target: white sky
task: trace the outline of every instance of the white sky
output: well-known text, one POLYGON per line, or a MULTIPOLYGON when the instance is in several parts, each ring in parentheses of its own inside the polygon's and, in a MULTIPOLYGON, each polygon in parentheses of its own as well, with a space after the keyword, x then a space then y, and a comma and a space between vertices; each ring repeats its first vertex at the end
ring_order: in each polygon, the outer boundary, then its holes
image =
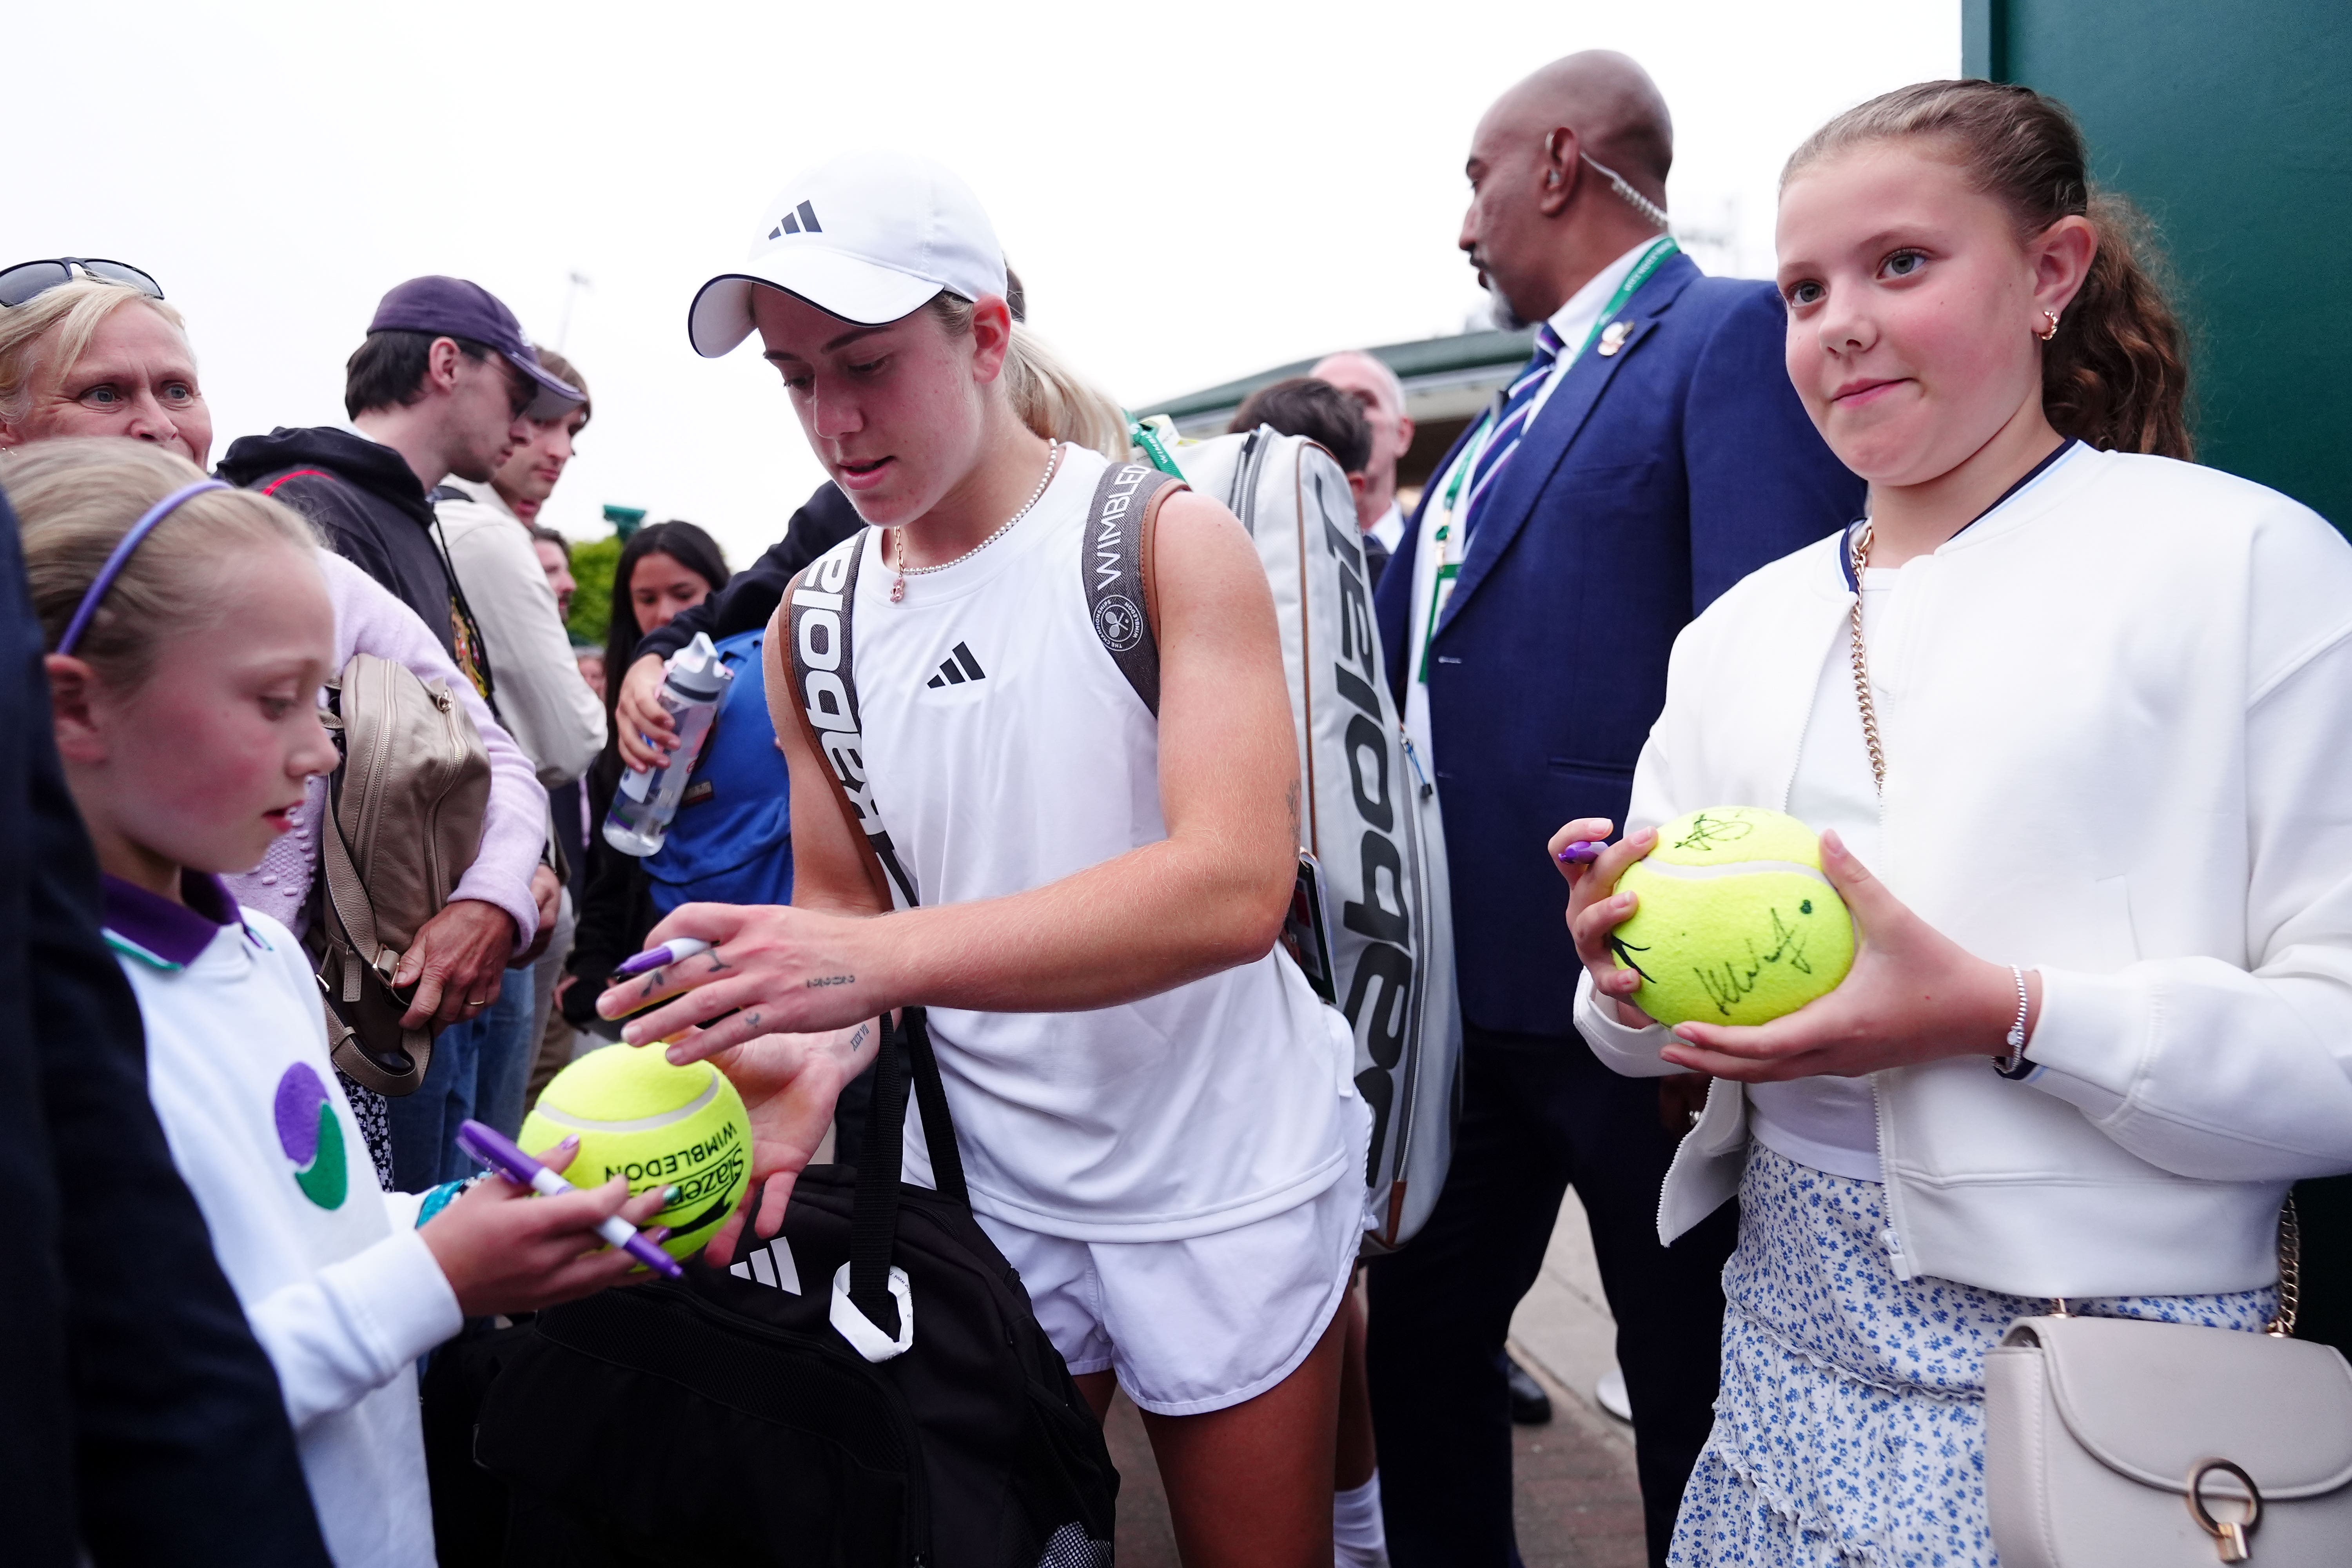
POLYGON ((1774 176, 1790 148, 1832 112, 1896 85, 1958 71, 1959 0, 1681 0, 1676 4, 1269 4, 947 5, 923 3, 634 5, 367 0, 121 0, 104 5, 15 5, 0 37, 12 129, 0 159, 0 264, 61 254, 117 258, 151 270, 188 318, 218 437, 341 420, 341 368, 383 289, 425 271, 472 278, 503 298, 542 342, 563 328, 568 275, 586 274, 563 346, 592 384, 597 412, 549 516, 575 537, 601 535, 604 501, 701 522, 745 565, 821 479, 772 372, 750 352, 707 363, 688 348, 683 323, 694 288, 742 256, 761 206, 797 168, 857 144, 891 144, 940 157, 976 188, 1030 291, 1031 321, 1099 383, 1134 405, 1335 348, 1457 331, 1484 300, 1454 244, 1466 192, 1460 167, 1475 119, 1500 90, 1550 58, 1591 46, 1625 49, 1656 76, 1677 120, 1670 206, 1709 270, 1769 275, 1774 176))

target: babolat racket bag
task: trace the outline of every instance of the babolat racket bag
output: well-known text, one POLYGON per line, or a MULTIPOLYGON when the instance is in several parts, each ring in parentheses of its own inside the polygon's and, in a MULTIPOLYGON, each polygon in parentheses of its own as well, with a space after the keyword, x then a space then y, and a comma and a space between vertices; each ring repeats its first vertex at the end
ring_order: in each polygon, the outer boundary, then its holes
MULTIPOLYGON (((1375 1114, 1367 1167, 1367 1255, 1392 1252, 1412 1239, 1435 1204, 1448 1171, 1458 1100, 1463 1037, 1456 992, 1444 837, 1434 784, 1406 737, 1388 688, 1352 493, 1339 463, 1318 443, 1263 427, 1166 448, 1155 437, 1144 447, 1202 493, 1224 502, 1252 538, 1272 589, 1300 754, 1303 846, 1313 864, 1303 865, 1297 903, 1307 904, 1295 954, 1320 994, 1344 1013, 1357 1040, 1355 1084, 1375 1114)), ((1098 634, 1156 713, 1157 653, 1147 620, 1127 634, 1129 617, 1117 613, 1148 543, 1123 549, 1124 520, 1098 506, 1088 534, 1087 588, 1098 634)))
POLYGON ((474 1458, 510 1489, 504 1562, 510 1568, 1091 1568, 1110 1564, 1117 1476, 1097 1422, 1033 1312, 1018 1276, 974 1221, 922 1009, 910 1007, 883 1044, 861 1165, 812 1165, 798 1179, 779 1237, 761 1242, 747 1227, 729 1269, 691 1260, 685 1279, 613 1290, 539 1314, 530 1334, 501 1357, 475 1427, 474 1458), (909 1067, 939 1190, 899 1181, 909 1067))

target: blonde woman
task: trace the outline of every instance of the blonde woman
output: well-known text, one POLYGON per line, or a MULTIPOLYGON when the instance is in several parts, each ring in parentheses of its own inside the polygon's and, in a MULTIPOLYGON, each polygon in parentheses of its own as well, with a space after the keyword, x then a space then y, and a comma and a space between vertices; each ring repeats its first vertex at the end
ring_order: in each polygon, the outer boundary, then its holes
MULTIPOLYGON (((26 263, 0 273, 0 482, 9 473, 9 449, 63 437, 115 437, 142 441, 204 466, 214 435, 183 319, 150 276, 115 262, 26 263)), ((506 965, 529 949, 541 921, 535 874, 543 836, 545 797, 526 758, 415 615, 360 570, 328 552, 320 563, 335 613, 334 669, 360 651, 401 663, 427 681, 441 681, 467 705, 489 754, 494 782, 480 850, 443 910, 420 931, 403 964, 398 983, 417 987, 409 1020, 458 1024, 476 1019, 499 994, 506 965)), ((313 780, 287 835, 270 845, 261 864, 231 881, 237 897, 301 932, 305 902, 320 862, 316 835, 324 809, 325 782, 313 780)), ((394 1183, 385 1099, 348 1079, 343 1082, 382 1181, 394 1183)), ((440 1180, 438 1169, 398 1173, 414 1191, 440 1180)))
POLYGON ((760 1226, 770 1235, 845 1084, 875 1057, 877 1015, 926 1004, 975 1215, 1024 1280, 1042 1325, 1099 1415, 1118 1382, 1145 1412, 1184 1560, 1195 1568, 1329 1568, 1340 1305, 1360 1244, 1368 1110, 1351 1085, 1352 1038, 1276 942, 1294 879, 1300 784, 1272 599, 1253 545, 1221 505, 1187 492, 1165 500, 1150 539, 1162 680, 1155 710, 1128 684, 1090 620, 1078 566, 1085 521, 1111 459, 1040 431, 1017 388, 1041 367, 1010 313, 1001 246, 971 192, 927 160, 856 154, 806 172, 772 209, 749 262, 707 283, 690 316, 698 350, 722 354, 755 331, 808 441, 866 524, 809 571, 840 582, 856 651, 866 773, 922 907, 892 910, 874 885, 787 674, 772 662, 767 682, 792 774, 796 880, 793 908, 685 905, 652 933, 709 940, 716 952, 601 998, 608 1017, 682 991, 625 1032, 726 1069, 753 1108, 760 1226), (941 657, 964 659, 950 689, 941 657))

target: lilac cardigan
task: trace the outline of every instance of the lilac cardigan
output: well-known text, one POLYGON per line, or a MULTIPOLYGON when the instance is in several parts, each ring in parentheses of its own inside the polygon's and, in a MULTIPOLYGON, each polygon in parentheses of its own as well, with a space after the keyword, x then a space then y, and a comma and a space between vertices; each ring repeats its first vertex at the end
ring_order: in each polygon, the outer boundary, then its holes
MULTIPOLYGON (((492 783, 479 852, 451 896, 488 902, 509 914, 516 925, 515 952, 527 948, 536 933, 537 909, 529 887, 546 839, 549 805, 530 763, 415 612, 353 564, 330 551, 320 551, 319 559, 336 621, 334 668, 339 670, 359 651, 404 664, 425 681, 440 681, 467 705, 489 756, 492 783)), ((257 868, 225 879, 239 902, 269 914, 299 936, 304 931, 303 907, 320 862, 316 830, 324 811, 327 780, 313 777, 291 830, 270 847, 257 868)))

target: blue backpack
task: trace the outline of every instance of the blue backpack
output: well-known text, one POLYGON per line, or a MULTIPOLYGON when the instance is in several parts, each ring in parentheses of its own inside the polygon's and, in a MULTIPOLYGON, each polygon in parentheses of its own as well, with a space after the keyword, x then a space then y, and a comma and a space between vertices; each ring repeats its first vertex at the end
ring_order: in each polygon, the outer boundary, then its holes
POLYGON ((682 903, 699 901, 779 905, 790 903, 793 883, 789 788, 786 761, 778 747, 765 698, 761 629, 731 637, 715 645, 732 678, 661 850, 643 861, 655 907, 665 915, 682 903))

